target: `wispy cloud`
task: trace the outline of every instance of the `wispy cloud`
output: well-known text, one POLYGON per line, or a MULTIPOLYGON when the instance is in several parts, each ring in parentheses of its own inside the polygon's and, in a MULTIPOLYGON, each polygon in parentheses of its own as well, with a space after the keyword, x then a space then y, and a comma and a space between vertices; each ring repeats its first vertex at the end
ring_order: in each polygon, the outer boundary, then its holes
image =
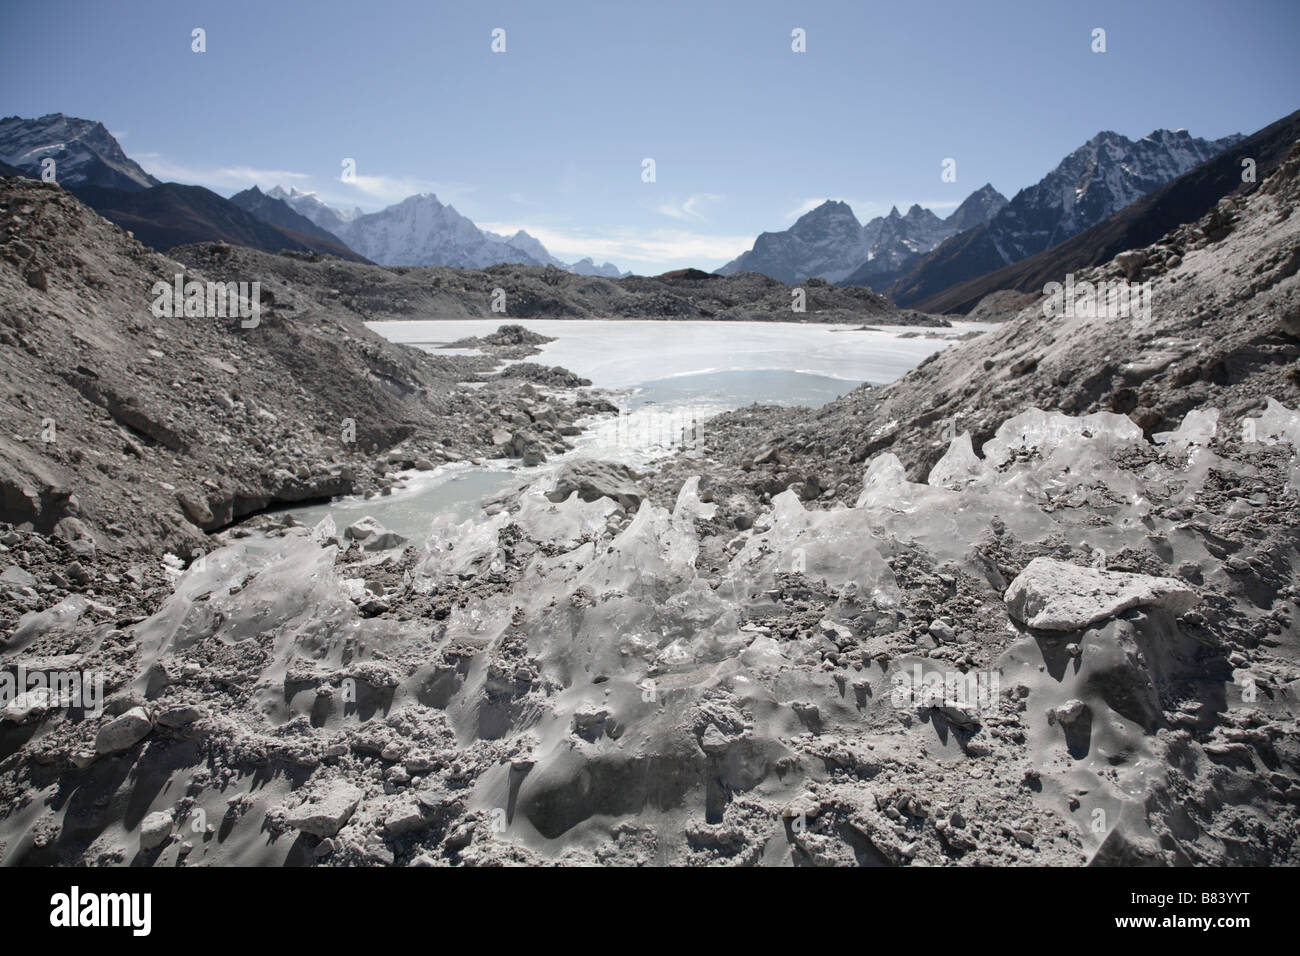
POLYGON ((684 202, 679 202, 675 199, 669 202, 656 206, 657 211, 664 215, 678 219, 704 220, 705 216, 701 207, 714 202, 720 201, 723 197, 712 193, 698 193, 690 195, 684 202))
POLYGON ((331 191, 338 195, 346 195, 349 189, 354 189, 363 194, 348 201, 364 205, 368 202, 389 205, 416 194, 433 193, 443 202, 454 202, 474 192, 478 188, 469 184, 428 180, 416 177, 380 175, 364 175, 358 172, 352 182, 344 182, 340 179, 332 184, 331 191))
POLYGON ((817 198, 815 199, 805 199, 792 209, 785 214, 784 218, 788 220, 796 219, 826 202, 826 198, 817 198))
POLYGON ((552 254, 563 259, 590 257, 597 261, 610 260, 619 264, 630 261, 642 263, 667 265, 687 261, 705 264, 730 260, 749 248, 754 240, 751 235, 713 235, 684 230, 665 229, 647 230, 622 229, 604 233, 573 231, 534 226, 518 222, 478 222, 481 228, 509 236, 521 228, 541 241, 552 254))
POLYGON ((326 179, 296 170, 261 168, 241 165, 227 166, 202 166, 179 161, 160 153, 135 153, 134 157, 147 172, 162 180, 202 185, 220 191, 241 190, 253 185, 266 189, 276 186, 293 186, 305 192, 314 192, 325 202, 344 207, 358 206, 370 210, 393 204, 417 193, 435 193, 442 202, 455 202, 473 193, 478 187, 466 183, 436 181, 413 177, 357 174, 351 182, 343 182, 340 175, 326 179))
POLYGON ((246 166, 195 166, 176 161, 157 153, 136 153, 132 155, 145 170, 160 180, 194 184, 221 189, 243 189, 255 184, 267 188, 278 184, 305 183, 312 179, 309 174, 289 170, 263 169, 246 166))

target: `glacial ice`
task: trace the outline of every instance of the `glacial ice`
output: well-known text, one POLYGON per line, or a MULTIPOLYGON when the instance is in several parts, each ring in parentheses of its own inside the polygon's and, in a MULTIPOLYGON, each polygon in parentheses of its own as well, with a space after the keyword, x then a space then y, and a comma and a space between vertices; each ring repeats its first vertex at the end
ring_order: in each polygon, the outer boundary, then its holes
POLYGON ((1246 420, 1253 428, 1255 441, 1265 444, 1276 444, 1284 441, 1289 443, 1295 453, 1289 462, 1290 476, 1285 489, 1300 495, 1300 411, 1293 411, 1269 396, 1266 409, 1259 418, 1246 420))
POLYGON ((1156 444, 1167 444, 1171 450, 1183 449, 1193 445, 1205 445, 1216 436, 1219 413, 1217 409, 1194 409, 1188 413, 1176 431, 1155 433, 1153 437, 1156 444))
MULTIPOLYGON (((207 555, 182 573, 160 611, 136 627, 147 669, 208 635, 258 660, 257 706, 272 722, 314 712, 316 683, 300 679, 305 672, 326 684, 365 665, 391 670, 394 708, 416 700, 444 710, 463 740, 524 741, 539 765, 526 793, 536 819, 555 829, 570 825, 571 781, 589 776, 596 793, 624 778, 582 753, 613 761, 671 754, 685 765, 704 758, 693 740, 682 741, 682 712, 722 685, 768 713, 812 701, 824 709, 852 704, 820 668, 790 668, 791 661, 817 661, 819 646, 845 632, 895 628, 902 596, 892 561, 913 544, 937 566, 948 562, 991 580, 973 551, 997 539, 1113 554, 1127 548, 1155 554, 1169 568, 1210 558, 1200 540, 1155 505, 1194 502, 1211 470, 1229 467, 1206 446, 1215 424, 1213 413, 1191 414, 1137 471, 1118 466, 1112 454, 1146 443, 1128 419, 1104 413, 1077 419, 1033 409, 1002 426, 977 458, 968 433, 955 437, 924 483, 911 482, 897 456, 884 452, 867 463, 862 493, 852 507, 809 508, 789 489, 775 496, 729 559, 710 548, 711 567, 703 567, 700 521, 712 518, 717 506, 701 501, 698 477, 685 481, 671 509, 646 500, 620 529, 612 501, 548 500, 544 479, 519 494, 512 508, 464 522, 439 515, 404 584, 427 596, 455 586, 458 596, 440 621, 364 617, 367 582, 335 567, 337 528, 329 520, 275 537, 252 535, 207 555), (781 611, 778 588, 801 582, 831 597, 819 627, 825 638, 797 641, 757 631, 745 619, 781 611), (538 679, 515 684, 523 656, 538 679), (824 678, 830 690, 818 689, 806 671, 824 678)), ((1264 438, 1300 439, 1300 415, 1271 406, 1256 427, 1264 438)), ((709 737, 714 751, 727 753, 734 735, 725 728, 709 737)), ((596 814, 598 799, 577 801, 596 814)), ((330 719, 357 721, 351 712, 330 719)))

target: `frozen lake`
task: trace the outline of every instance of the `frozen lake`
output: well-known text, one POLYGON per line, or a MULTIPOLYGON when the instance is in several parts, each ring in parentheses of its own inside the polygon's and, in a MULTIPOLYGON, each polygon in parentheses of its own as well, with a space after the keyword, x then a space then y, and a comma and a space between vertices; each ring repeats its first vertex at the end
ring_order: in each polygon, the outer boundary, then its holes
POLYGON ((489 334, 502 324, 516 324, 557 339, 528 361, 562 366, 606 388, 627 388, 684 376, 724 372, 773 372, 803 374, 844 381, 844 392, 865 381, 883 385, 903 374, 965 332, 992 328, 988 323, 957 323, 951 328, 873 326, 874 331, 859 331, 857 326, 804 323, 604 320, 522 320, 496 319, 374 322, 369 327, 390 340, 437 351, 438 347, 470 336, 489 334))
MULTIPOLYGON (((502 324, 517 324, 556 339, 526 361, 561 366, 592 381, 593 386, 611 390, 622 414, 595 419, 575 440, 572 455, 618 460, 638 469, 676 449, 684 429, 701 430, 710 416, 754 403, 819 407, 865 382, 880 385, 896 379, 964 334, 993 327, 984 323, 956 323, 949 329, 874 326, 867 332, 857 326, 762 322, 582 320, 519 320, 501 319, 374 322, 369 327, 392 341, 421 347, 437 355, 441 346, 467 337, 491 334, 502 324)), ((525 469, 516 461, 501 459, 475 469, 462 465, 413 474, 389 496, 368 499, 354 498, 294 510, 300 521, 311 524, 332 513, 340 528, 368 514, 414 541, 424 538, 433 515, 451 511, 460 521, 477 515, 482 499, 509 486, 540 478, 564 460, 554 457, 542 467, 525 469)))

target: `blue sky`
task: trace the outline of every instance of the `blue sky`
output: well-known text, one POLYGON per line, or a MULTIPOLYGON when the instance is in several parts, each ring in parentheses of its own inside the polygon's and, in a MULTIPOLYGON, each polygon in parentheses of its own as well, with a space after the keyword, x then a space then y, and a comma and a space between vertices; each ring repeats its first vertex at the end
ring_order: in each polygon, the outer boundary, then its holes
POLYGON ((103 121, 133 158, 162 179, 205 184, 226 196, 253 183, 312 189, 331 203, 373 211, 414 192, 433 192, 482 226, 503 232, 525 227, 563 259, 588 255, 649 274, 686 265, 714 268, 826 197, 847 200, 862 220, 917 201, 944 214, 987 180, 1008 196, 1039 179, 1067 153, 1104 128, 1136 138, 1162 126, 1209 137, 1252 132, 1300 106, 1298 0, 1068 2, 1064 0, 909 2, 676 2, 419 2, 412 0, 281 2, 146 0, 1 2, 0 112, 30 117, 57 111, 103 121), (344 157, 357 160, 357 183, 338 181, 344 157), (206 29, 207 53, 191 52, 193 27, 206 29), (807 53, 791 52, 791 30, 806 30, 807 53), (957 159, 957 182, 941 182, 940 163, 957 159), (506 30, 506 53, 491 52, 491 30, 506 30), (1095 27, 1107 30, 1104 55, 1089 49, 1095 27), (656 182, 640 179, 645 156, 656 161, 656 182))

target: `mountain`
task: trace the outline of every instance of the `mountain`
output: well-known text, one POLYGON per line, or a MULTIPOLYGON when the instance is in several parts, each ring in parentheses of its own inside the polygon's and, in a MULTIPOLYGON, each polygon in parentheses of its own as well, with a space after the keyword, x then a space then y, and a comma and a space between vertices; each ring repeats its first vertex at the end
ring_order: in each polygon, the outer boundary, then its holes
POLYGON ((497 264, 546 265, 551 263, 540 243, 523 233, 517 244, 482 230, 448 204, 442 204, 433 193, 417 194, 374 214, 342 214, 313 195, 276 188, 267 195, 283 200, 298 213, 337 236, 350 247, 371 261, 390 266, 445 266, 478 269, 497 264), (531 246, 527 239, 536 244, 534 251, 525 251, 531 246), (536 255, 536 249, 540 249, 545 258, 536 255))
POLYGON ((1300 111, 1295 112, 1233 145, 1228 149, 1133 203, 1089 229, 1049 249, 1014 264, 949 287, 914 304, 916 309, 938 313, 966 313, 990 294, 1004 289, 1039 294, 1047 282, 1060 280, 1063 275, 1106 262, 1120 252, 1148 245, 1170 230, 1204 216, 1226 195, 1252 192, 1254 184, 1243 183, 1241 162, 1246 156, 1255 160, 1257 182, 1261 182, 1279 167, 1294 142, 1300 139, 1300 111))
POLYGON ((1157 130, 1137 142, 1110 131, 1101 132, 1066 157, 1035 185, 1022 190, 985 224, 979 224, 951 238, 933 252, 917 262, 886 290, 901 304, 910 304, 934 295, 952 285, 996 270, 1045 250, 1089 228, 1242 140, 1239 134, 1212 141, 1193 137, 1185 130, 1157 130))
POLYGON ((889 214, 861 225, 845 202, 828 201, 803 216, 787 231, 760 234, 752 249, 716 271, 724 276, 743 271, 757 271, 790 284, 814 277, 847 285, 865 285, 881 289, 899 276, 909 264, 973 223, 981 223, 1004 207, 1006 200, 988 183, 970 195, 954 213, 944 220, 931 211, 915 204, 903 215, 894 207, 889 214))
POLYGON ((318 226, 335 235, 348 223, 364 215, 360 208, 355 208, 351 211, 342 211, 330 206, 322 201, 313 193, 301 192, 293 187, 286 191, 279 185, 267 191, 266 195, 270 198, 283 201, 292 209, 318 226))
POLYGON ((579 274, 617 278, 624 274, 610 262, 597 267, 590 258, 571 265, 552 256, 538 239, 521 229, 510 237, 480 229, 450 205, 441 203, 434 194, 419 194, 371 215, 356 209, 346 213, 326 204, 314 194, 276 186, 265 195, 282 202, 318 226, 324 228, 376 263, 393 266, 443 266, 478 269, 500 264, 555 267, 579 274))
POLYGON ((0 160, 35 178, 40 178, 43 158, 54 158, 57 182, 66 187, 88 185, 130 190, 147 189, 160 183, 123 153, 116 140, 101 123, 54 113, 33 120, 14 116, 0 119, 0 160))
POLYGON ((863 229, 847 202, 829 200, 799 218, 787 231, 760 233, 751 250, 716 270, 719 275, 730 275, 740 272, 757 272, 786 283, 796 283, 814 276, 834 282, 852 272, 867 256, 868 250, 863 238, 863 229))
POLYGON ((914 204, 905 216, 900 216, 895 207, 886 218, 873 220, 863 228, 868 244, 868 256, 866 261, 840 282, 844 285, 865 285, 881 291, 902 275, 915 261, 950 237, 971 226, 985 222, 1004 207, 1007 201, 990 183, 971 194, 947 219, 941 219, 931 211, 914 204))
POLYGON ((297 212, 283 200, 269 196, 255 185, 230 197, 231 202, 265 222, 293 232, 316 237, 323 240, 344 245, 338 237, 297 212))
POLYGON ((946 225, 958 231, 963 231, 983 224, 989 221, 995 216, 1008 204, 1008 200, 990 184, 986 184, 971 194, 945 221, 946 225))
POLYGON ((578 275, 595 276, 615 279, 631 275, 631 273, 619 270, 617 266, 607 261, 597 267, 593 259, 587 257, 565 266, 566 270, 578 275))
POLYGON ((71 192, 102 216, 129 231, 143 244, 160 251, 190 243, 219 241, 274 252, 285 250, 323 253, 354 261, 366 261, 336 239, 289 230, 262 220, 234 203, 203 187, 166 183, 146 189, 132 191, 89 185, 71 188, 71 192))

